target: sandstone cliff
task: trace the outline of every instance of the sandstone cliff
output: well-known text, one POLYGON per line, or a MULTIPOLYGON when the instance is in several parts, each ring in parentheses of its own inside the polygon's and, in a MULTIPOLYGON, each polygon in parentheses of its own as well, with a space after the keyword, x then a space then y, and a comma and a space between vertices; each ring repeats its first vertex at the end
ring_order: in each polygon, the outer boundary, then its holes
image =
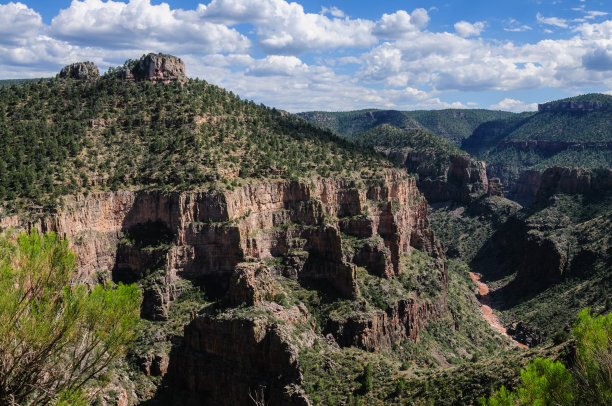
POLYGON ((190 399, 205 399, 216 404, 248 404, 248 390, 257 388, 261 376, 266 376, 267 398, 275 404, 304 404, 304 399, 287 395, 286 385, 299 384, 299 369, 295 360, 294 337, 287 332, 297 328, 309 337, 313 336, 315 327, 306 310, 275 305, 271 300, 287 295, 277 280, 287 280, 324 285, 340 298, 353 299, 360 297, 360 268, 373 277, 391 280, 402 273, 401 261, 415 249, 432 260, 429 275, 437 289, 426 298, 418 288, 407 297, 392 302, 387 310, 370 310, 320 327, 342 346, 355 346, 371 351, 382 350, 405 338, 416 340, 422 326, 446 311, 447 272, 440 259, 441 251, 429 226, 426 201, 417 189, 415 179, 398 170, 388 170, 381 180, 318 179, 307 184, 294 181, 267 181, 218 192, 179 192, 125 191, 97 193, 66 198, 63 206, 41 220, 2 218, 1 226, 36 227, 44 231, 54 231, 69 238, 77 255, 79 278, 94 283, 112 277, 114 281, 135 282, 157 269, 163 270, 152 283, 144 286, 142 316, 154 320, 166 320, 170 302, 178 297, 182 290, 181 280, 188 280, 204 288, 208 296, 218 298, 228 310, 221 314, 195 317, 185 330, 185 343, 170 355, 169 379, 190 399), (221 366, 214 373, 216 380, 211 380, 207 365, 221 366), (232 309, 243 304, 250 310, 244 314, 232 309), (258 309, 263 309, 266 316, 257 319, 258 309))
POLYGON ((530 170, 522 172, 513 190, 513 198, 523 200, 529 202, 536 200, 543 200, 555 194, 561 193, 568 194, 584 194, 602 192, 612 189, 612 171, 609 169, 597 169, 571 168, 559 166, 555 166, 547 169, 542 172, 535 170, 530 170))
POLYGON ((484 162, 475 160, 463 155, 452 155, 447 162, 440 162, 435 153, 423 152, 411 150, 378 149, 392 160, 405 165, 407 170, 418 175, 417 186, 427 199, 429 203, 441 202, 451 200, 467 204, 474 198, 483 194, 487 193, 489 186, 484 162))

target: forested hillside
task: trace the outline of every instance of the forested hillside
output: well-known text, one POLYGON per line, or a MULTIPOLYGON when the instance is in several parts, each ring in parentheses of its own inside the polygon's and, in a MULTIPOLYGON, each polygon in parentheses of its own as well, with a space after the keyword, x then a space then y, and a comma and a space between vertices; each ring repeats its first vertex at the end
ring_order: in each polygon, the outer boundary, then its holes
POLYGON ((494 120, 509 118, 515 114, 509 112, 474 109, 448 109, 444 110, 403 111, 389 110, 364 110, 344 112, 310 112, 298 113, 301 117, 337 132, 347 137, 354 137, 367 130, 383 124, 388 124, 403 129, 423 129, 446 139, 455 145, 460 145, 462 139, 469 137, 475 129, 482 123, 494 120))
POLYGON ((195 187, 210 187, 217 184, 233 187, 252 178, 281 178, 286 179, 342 175, 348 177, 373 176, 389 164, 377 158, 371 150, 358 147, 297 117, 243 100, 231 93, 200 80, 157 86, 149 81, 133 82, 121 80, 118 71, 94 80, 57 79, 0 87, 0 197, 9 210, 14 210, 23 205, 54 206, 59 196, 96 190, 142 187, 167 190, 182 190, 195 187))

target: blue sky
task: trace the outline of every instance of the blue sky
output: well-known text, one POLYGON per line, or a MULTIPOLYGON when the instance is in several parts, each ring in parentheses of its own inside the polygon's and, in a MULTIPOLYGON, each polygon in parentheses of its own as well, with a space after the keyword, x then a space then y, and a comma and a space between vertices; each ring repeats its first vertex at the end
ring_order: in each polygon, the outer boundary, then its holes
POLYGON ((539 102, 590 92, 612 92, 612 4, 599 0, 532 0, 366 1, 204 0, 200 1, 110 0, 38 1, 4 2, 0 2, 0 78, 53 76, 65 64, 81 60, 93 60, 103 71, 148 52, 165 52, 179 56, 185 61, 188 75, 201 78, 233 91, 242 97, 290 111, 321 110, 333 111, 363 108, 388 108, 404 110, 451 108, 487 108, 517 111, 534 109, 539 102))

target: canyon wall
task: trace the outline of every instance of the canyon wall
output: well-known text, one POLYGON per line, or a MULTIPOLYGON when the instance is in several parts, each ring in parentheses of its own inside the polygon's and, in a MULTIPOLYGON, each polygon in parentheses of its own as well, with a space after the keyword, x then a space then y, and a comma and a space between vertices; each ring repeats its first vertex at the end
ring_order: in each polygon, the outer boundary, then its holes
POLYGON ((507 267, 518 273, 513 283, 518 291, 545 286, 559 281, 568 276, 578 276, 592 271, 594 262, 609 260, 609 253, 604 249, 606 244, 593 243, 593 247, 587 247, 590 240, 601 234, 605 216, 601 217, 609 203, 612 190, 612 169, 595 169, 573 168, 556 166, 542 171, 527 171, 523 173, 514 191, 516 197, 534 203, 511 218, 494 238, 507 260, 507 267))
POLYGON ((318 179, 307 184, 295 181, 272 181, 250 184, 231 190, 212 192, 175 192, 131 191, 101 192, 65 198, 63 206, 41 219, 7 217, 0 220, 0 226, 35 227, 43 231, 54 231, 68 238, 77 256, 78 278, 92 284, 111 278, 116 281, 135 282, 159 269, 154 283, 143 287, 142 317, 155 320, 167 320, 169 303, 180 295, 184 278, 206 288, 207 296, 217 297, 239 310, 241 302, 267 315, 261 319, 232 310, 221 315, 196 315, 185 328, 184 341, 169 357, 168 378, 189 401, 204 400, 217 404, 249 404, 249 393, 264 384, 270 404, 308 404, 294 387, 299 384, 295 336, 291 331, 298 329, 307 343, 315 333, 304 306, 284 308, 271 301, 276 292, 274 279, 282 276, 299 282, 310 281, 325 285, 341 298, 357 298, 360 294, 357 268, 362 267, 372 275, 389 279, 401 274, 401 259, 416 249, 437 261, 433 278, 438 278, 440 290, 433 299, 421 297, 418 291, 397 302, 386 311, 380 310, 325 326, 340 346, 355 346, 370 351, 382 350, 405 338, 416 340, 420 329, 446 310, 447 271, 441 259, 441 250, 429 226, 426 201, 417 188, 415 179, 398 170, 388 170, 380 180, 318 179), (217 365, 219 370, 211 370, 208 365, 217 365))
POLYGON ((489 185, 486 172, 485 162, 475 160, 463 155, 452 155, 447 162, 437 162, 441 160, 434 154, 415 151, 380 149, 378 150, 385 154, 392 160, 406 166, 407 172, 418 174, 417 186, 427 199, 429 203, 441 202, 451 200, 467 204, 475 197, 487 193, 489 185))
POLYGON ((561 193, 568 194, 574 194, 579 193, 584 194, 602 192, 612 189, 612 170, 608 169, 596 169, 574 168, 557 166, 548 168, 544 171, 530 170, 522 172, 513 190, 513 198, 529 202, 536 200, 543 200, 555 194, 561 193))

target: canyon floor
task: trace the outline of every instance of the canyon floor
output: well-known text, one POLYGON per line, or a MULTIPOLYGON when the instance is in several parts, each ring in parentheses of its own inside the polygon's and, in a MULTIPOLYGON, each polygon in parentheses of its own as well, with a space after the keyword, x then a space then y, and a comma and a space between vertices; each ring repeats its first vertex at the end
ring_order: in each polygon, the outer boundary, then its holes
POLYGON ((490 294, 490 290, 487 284, 481 281, 481 277, 473 272, 469 272, 470 278, 478 285, 478 299, 480 303, 480 310, 481 310, 483 319, 496 331, 506 337, 520 348, 529 348, 528 346, 515 340, 508 334, 506 329, 499 318, 494 312, 492 306, 490 294))

